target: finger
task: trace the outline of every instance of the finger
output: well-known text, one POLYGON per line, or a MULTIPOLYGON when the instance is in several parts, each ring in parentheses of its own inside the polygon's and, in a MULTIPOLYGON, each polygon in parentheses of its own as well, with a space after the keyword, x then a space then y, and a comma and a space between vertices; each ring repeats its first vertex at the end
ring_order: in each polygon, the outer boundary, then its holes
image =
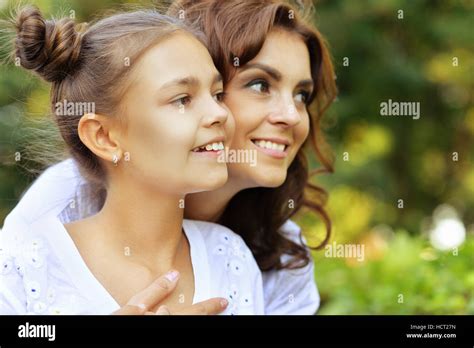
POLYGON ((156 280, 150 285, 139 293, 132 297, 132 299, 126 305, 133 306, 137 306, 143 309, 143 313, 144 313, 154 307, 171 293, 174 289, 176 285, 179 278, 179 272, 174 270, 168 272, 164 275, 160 277, 156 280))
POLYGON ((227 308, 228 302, 225 298, 213 298, 208 300, 201 302, 195 304, 177 312, 176 315, 214 315, 218 314, 222 312, 227 308))
POLYGON ((144 306, 130 305, 126 304, 128 305, 126 305, 122 307, 118 310, 112 313, 114 315, 141 315, 145 313, 146 309, 144 306))
POLYGON ((171 314, 167 306, 163 305, 161 306, 160 306, 156 312, 156 315, 171 315, 171 314))

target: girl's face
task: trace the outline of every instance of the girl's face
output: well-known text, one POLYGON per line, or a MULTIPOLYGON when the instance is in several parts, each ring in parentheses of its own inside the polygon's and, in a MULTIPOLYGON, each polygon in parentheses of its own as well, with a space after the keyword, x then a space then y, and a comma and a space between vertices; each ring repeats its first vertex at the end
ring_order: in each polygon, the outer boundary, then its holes
POLYGON ((235 132, 230 147, 232 149, 256 152, 256 166, 248 163, 228 163, 229 178, 237 181, 238 185, 245 188, 261 186, 266 187, 279 187, 285 180, 289 167, 309 133, 309 117, 305 102, 311 94, 314 84, 311 74, 309 52, 303 40, 296 34, 281 30, 275 30, 270 33, 258 55, 244 66, 238 69, 236 74, 227 85, 225 102, 235 118, 235 132))
POLYGON ((218 160, 219 151, 226 145, 226 132, 233 132, 233 122, 226 125, 228 110, 222 101, 223 87, 221 76, 216 69, 206 48, 196 39, 189 34, 178 32, 151 48, 141 57, 132 73, 133 81, 122 102, 125 124, 120 145, 124 153, 120 163, 125 173, 137 182, 145 181, 151 187, 158 187, 166 192, 183 194, 200 191, 216 189, 226 183, 227 177, 226 163, 218 160))

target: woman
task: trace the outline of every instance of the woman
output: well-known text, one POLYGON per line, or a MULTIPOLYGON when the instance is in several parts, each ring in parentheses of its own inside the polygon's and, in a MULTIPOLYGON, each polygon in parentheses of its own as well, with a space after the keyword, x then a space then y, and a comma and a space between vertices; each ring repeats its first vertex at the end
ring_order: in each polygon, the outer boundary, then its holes
MULTIPOLYGON (((223 74, 226 94, 224 101, 234 114, 237 125, 230 149, 257 151, 257 166, 246 163, 228 163, 229 181, 219 190, 186 196, 185 217, 217 222, 230 228, 242 236, 252 251, 262 271, 265 300, 265 314, 312 314, 318 309, 319 299, 314 280, 313 266, 306 248, 301 244, 299 227, 288 219, 304 205, 321 214, 327 224, 328 234, 321 247, 329 236, 330 223, 322 207, 323 191, 309 184, 303 147, 312 146, 324 167, 331 172, 331 162, 324 154, 324 143, 320 130, 320 121, 324 111, 334 98, 336 93, 332 67, 328 52, 320 34, 301 19, 296 10, 283 1, 258 0, 200 1, 176 1, 168 11, 171 15, 199 25, 208 38, 208 48, 219 71, 223 74), (273 152, 273 142, 276 150, 283 145, 283 154, 273 152), (312 189, 316 194, 304 196, 305 189, 312 189)), ((36 182, 30 190, 50 188, 49 180, 62 180, 64 190, 59 200, 73 202, 63 212, 63 221, 71 221, 89 214, 100 206, 99 200, 90 198, 90 185, 83 185, 70 168, 75 166, 69 162, 64 162, 49 169, 45 175, 36 182)), ((7 220, 12 221, 38 199, 28 192, 7 220)))
POLYGON ((199 39, 200 34, 176 20, 153 11, 139 11, 114 15, 99 21, 81 33, 76 32, 73 20, 45 21, 36 8, 27 7, 17 15, 16 55, 24 68, 32 70, 52 84, 51 99, 56 121, 72 156, 85 176, 103 186, 106 194, 104 203, 94 215, 62 225, 55 207, 38 219, 13 227, 7 226, 2 232, 8 255, 2 255, 1 312, 21 314, 108 314, 127 306, 142 308, 146 312, 164 312, 158 306, 145 302, 137 302, 136 294, 159 276, 164 275, 154 287, 159 290, 167 285, 176 287, 159 305, 165 305, 173 313, 178 313, 210 297, 220 297, 220 311, 227 307, 226 295, 236 290, 242 298, 224 313, 231 314, 263 314, 263 294, 260 271, 251 253, 239 237, 223 226, 204 222, 183 221, 183 210, 180 205, 186 194, 223 186, 227 178, 226 164, 216 161, 226 142, 225 126, 229 113, 222 101, 223 88, 222 77, 216 69, 206 48, 199 39), (84 102, 93 103, 94 109, 84 114, 73 108, 59 108, 66 102, 78 105, 84 102), (223 240, 232 245, 233 256, 224 262, 223 256, 216 252, 223 240), (132 64, 124 64, 124 57, 132 64))

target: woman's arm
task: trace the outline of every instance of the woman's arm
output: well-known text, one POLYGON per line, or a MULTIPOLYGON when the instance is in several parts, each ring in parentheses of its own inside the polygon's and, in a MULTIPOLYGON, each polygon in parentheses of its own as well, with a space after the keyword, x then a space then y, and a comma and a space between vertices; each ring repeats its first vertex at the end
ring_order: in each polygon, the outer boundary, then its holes
MULTIPOLYGON (((23 195, 19 202, 6 218, 4 225, 15 222, 25 223, 29 223, 38 219, 44 215, 54 213, 58 215, 66 208, 70 205, 77 208, 80 191, 79 188, 86 182, 80 174, 75 163, 71 158, 63 161, 48 168, 38 177, 23 195)), ((66 223, 70 221, 62 221, 66 223)))

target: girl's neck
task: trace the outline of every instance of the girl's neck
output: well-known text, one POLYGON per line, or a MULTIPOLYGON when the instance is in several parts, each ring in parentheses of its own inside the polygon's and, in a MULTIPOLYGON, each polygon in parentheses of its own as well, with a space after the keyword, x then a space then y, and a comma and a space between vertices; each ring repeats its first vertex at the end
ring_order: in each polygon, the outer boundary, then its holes
POLYGON ((160 265, 166 269, 172 268, 175 263, 177 255, 184 242, 184 235, 182 231, 183 213, 182 204, 184 196, 161 192, 142 186, 137 182, 130 185, 122 185, 112 184, 107 191, 107 196, 104 206, 98 214, 92 217, 94 225, 98 227, 102 236, 110 246, 124 252, 128 252, 132 259, 145 264, 154 265, 160 265))
POLYGON ((218 189, 212 191, 208 191, 190 194, 186 196, 185 218, 190 219, 213 222, 218 222, 230 201, 236 194, 242 190, 250 187, 252 185, 239 185, 237 180, 229 176, 228 180, 224 186, 218 189))

